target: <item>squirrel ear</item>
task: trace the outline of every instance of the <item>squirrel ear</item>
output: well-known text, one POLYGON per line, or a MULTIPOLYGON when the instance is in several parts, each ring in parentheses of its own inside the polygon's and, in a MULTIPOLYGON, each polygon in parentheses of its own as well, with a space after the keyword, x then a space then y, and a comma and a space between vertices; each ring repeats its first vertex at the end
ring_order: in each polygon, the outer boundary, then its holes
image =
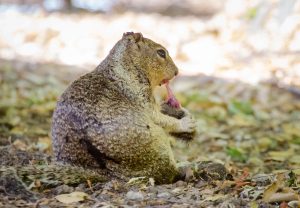
POLYGON ((134 37, 132 38, 136 41, 134 42, 138 42, 142 40, 143 38, 143 37, 142 33, 127 32, 125 32, 124 34, 123 32, 123 37, 121 38, 125 38, 129 36, 134 37))

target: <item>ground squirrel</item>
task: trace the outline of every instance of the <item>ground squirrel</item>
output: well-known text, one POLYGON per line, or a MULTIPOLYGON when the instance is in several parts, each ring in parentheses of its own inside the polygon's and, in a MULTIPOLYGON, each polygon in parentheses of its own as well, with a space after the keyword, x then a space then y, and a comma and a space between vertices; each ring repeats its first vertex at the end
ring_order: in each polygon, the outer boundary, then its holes
MULTIPOLYGON (((53 147, 56 160, 65 163, 87 167, 104 168, 128 176, 142 176, 153 177, 157 183, 171 183, 179 174, 171 147, 172 133, 191 133, 195 131, 196 125, 195 121, 187 111, 182 109, 183 113, 180 119, 167 115, 169 112, 161 112, 161 108, 154 100, 153 91, 156 86, 164 84, 177 75, 178 69, 170 57, 167 50, 162 46, 144 37, 139 33, 128 32, 123 35, 122 39, 117 42, 108 55, 93 71, 84 75, 72 83, 61 96, 58 102, 53 116, 52 131, 53 147)), ((172 100, 174 106, 178 107, 177 103, 172 100)))

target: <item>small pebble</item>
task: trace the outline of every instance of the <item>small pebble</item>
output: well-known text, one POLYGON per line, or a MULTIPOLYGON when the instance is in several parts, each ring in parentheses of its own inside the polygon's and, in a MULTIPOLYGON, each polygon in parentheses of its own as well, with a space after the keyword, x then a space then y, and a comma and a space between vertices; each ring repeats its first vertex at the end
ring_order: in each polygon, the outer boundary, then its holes
POLYGON ((67 185, 63 185, 59 186, 55 188, 55 192, 57 195, 61 194, 70 193, 74 191, 74 188, 67 185))
POLYGON ((182 188, 176 188, 171 191, 173 194, 178 194, 182 192, 182 188))
POLYGON ((151 193, 155 193, 155 195, 158 191, 156 187, 155 186, 151 186, 149 187, 148 188, 148 192, 151 193))
POLYGON ((259 186, 266 186, 270 184, 271 182, 271 176, 267 174, 258 174, 254 176, 253 176, 251 180, 251 181, 256 183, 258 187, 259 186))
POLYGON ((155 199, 156 198, 156 194, 152 193, 148 193, 147 195, 147 199, 155 199))
POLYGON ((170 193, 166 192, 164 192, 157 194, 157 197, 160 198, 169 198, 171 196, 170 193))
POLYGON ((128 193, 127 191, 126 197, 127 199, 132 200, 140 201, 144 199, 144 197, 142 193, 141 192, 129 191, 128 193))
POLYGON ((177 181, 176 183, 176 187, 186 186, 187 184, 187 182, 183 181, 179 180, 181 181, 177 181))
POLYGON ((290 201, 288 204, 288 206, 292 208, 296 208, 300 207, 300 201, 290 201))

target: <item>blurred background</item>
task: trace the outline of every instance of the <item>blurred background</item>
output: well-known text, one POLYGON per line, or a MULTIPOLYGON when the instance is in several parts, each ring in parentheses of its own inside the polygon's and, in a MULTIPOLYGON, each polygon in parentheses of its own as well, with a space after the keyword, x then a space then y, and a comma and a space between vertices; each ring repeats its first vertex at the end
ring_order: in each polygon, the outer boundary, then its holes
POLYGON ((7 60, 18 60, 33 63, 56 63, 64 65, 74 66, 89 70, 97 65, 108 53, 116 41, 120 39, 123 33, 127 31, 141 32, 148 37, 162 44, 167 48, 184 75, 193 75, 201 73, 227 78, 240 80, 250 83, 256 83, 262 80, 279 79, 282 83, 295 85, 299 84, 300 70, 300 1, 294 0, 197 0, 173 0, 167 1, 153 0, 149 1, 135 0, 0 0, 0 58, 7 60))
POLYGON ((82 74, 92 70, 101 62, 116 42, 121 38, 123 33, 128 31, 141 32, 147 37, 165 46, 180 69, 180 77, 176 78, 172 86, 182 105, 190 110, 198 121, 199 135, 189 147, 184 143, 176 143, 175 154, 178 159, 191 161, 207 159, 220 161, 224 163, 245 166, 256 172, 269 172, 275 169, 298 168, 300 163, 300 0, 171 0, 167 1, 153 0, 0 0, 0 146, 12 144, 16 149, 39 151, 51 154, 50 126, 52 114, 57 98, 64 90, 68 84, 82 74))

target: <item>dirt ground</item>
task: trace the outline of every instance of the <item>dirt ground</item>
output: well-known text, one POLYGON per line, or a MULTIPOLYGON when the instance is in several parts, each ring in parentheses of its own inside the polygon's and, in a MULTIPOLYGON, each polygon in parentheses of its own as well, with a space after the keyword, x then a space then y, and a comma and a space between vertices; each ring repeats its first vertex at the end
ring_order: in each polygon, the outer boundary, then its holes
MULTIPOLYGON (((119 10, 103 13, 76 12, 72 13, 58 12, 48 13, 43 11, 29 12, 17 12, 13 9, 0 12, 0 207, 178 207, 220 207, 224 208, 243 207, 257 208, 274 207, 300 207, 300 61, 299 57, 300 45, 300 1, 268 0, 263 1, 251 0, 200 1, 214 3, 224 2, 203 17, 195 14, 204 12, 196 9, 208 7, 197 1, 188 1, 199 5, 188 8, 185 14, 170 16, 169 4, 157 0, 146 3, 149 12, 134 1, 121 0, 126 6, 124 11, 119 10), (201 167, 201 176, 198 180, 180 181, 173 184, 158 185, 151 179, 140 178, 124 179, 113 177, 104 171, 94 170, 84 170, 80 167, 62 166, 52 162, 52 147, 49 133, 52 114, 58 97, 69 83, 84 73, 91 70, 106 56, 113 45, 127 31, 142 32, 144 36, 163 44, 168 50, 180 70, 180 76, 170 83, 180 103, 192 113, 197 120, 199 135, 190 143, 179 141, 173 144, 174 155, 179 162, 200 163, 204 161, 210 161, 224 165, 228 171, 228 176, 218 180, 208 175, 210 169, 201 167), (162 8, 169 8, 164 11, 156 11, 162 8)), ((166 95, 165 89, 161 87, 156 92, 158 98, 166 95)), ((176 1, 180 7, 182 1, 176 1)))
MULTIPOLYGON (((300 121, 300 101, 298 97, 285 90, 269 83, 254 85, 207 76, 179 77, 172 83, 172 87, 181 103, 195 115, 200 133, 191 143, 179 142, 173 145, 177 161, 212 161, 224 164, 232 176, 232 179, 215 180, 204 177, 198 180, 182 181, 166 185, 155 185, 155 181, 136 178, 125 180, 110 177, 105 173, 73 167, 55 166, 51 161, 51 141, 49 133, 52 112, 57 98, 71 80, 79 76, 82 71, 71 67, 47 64, 42 65, 1 60, 0 71, 1 94, 0 105, 0 207, 189 207, 299 207, 300 179, 300 121)), ((164 88, 158 90, 158 94, 164 94, 164 88)))

